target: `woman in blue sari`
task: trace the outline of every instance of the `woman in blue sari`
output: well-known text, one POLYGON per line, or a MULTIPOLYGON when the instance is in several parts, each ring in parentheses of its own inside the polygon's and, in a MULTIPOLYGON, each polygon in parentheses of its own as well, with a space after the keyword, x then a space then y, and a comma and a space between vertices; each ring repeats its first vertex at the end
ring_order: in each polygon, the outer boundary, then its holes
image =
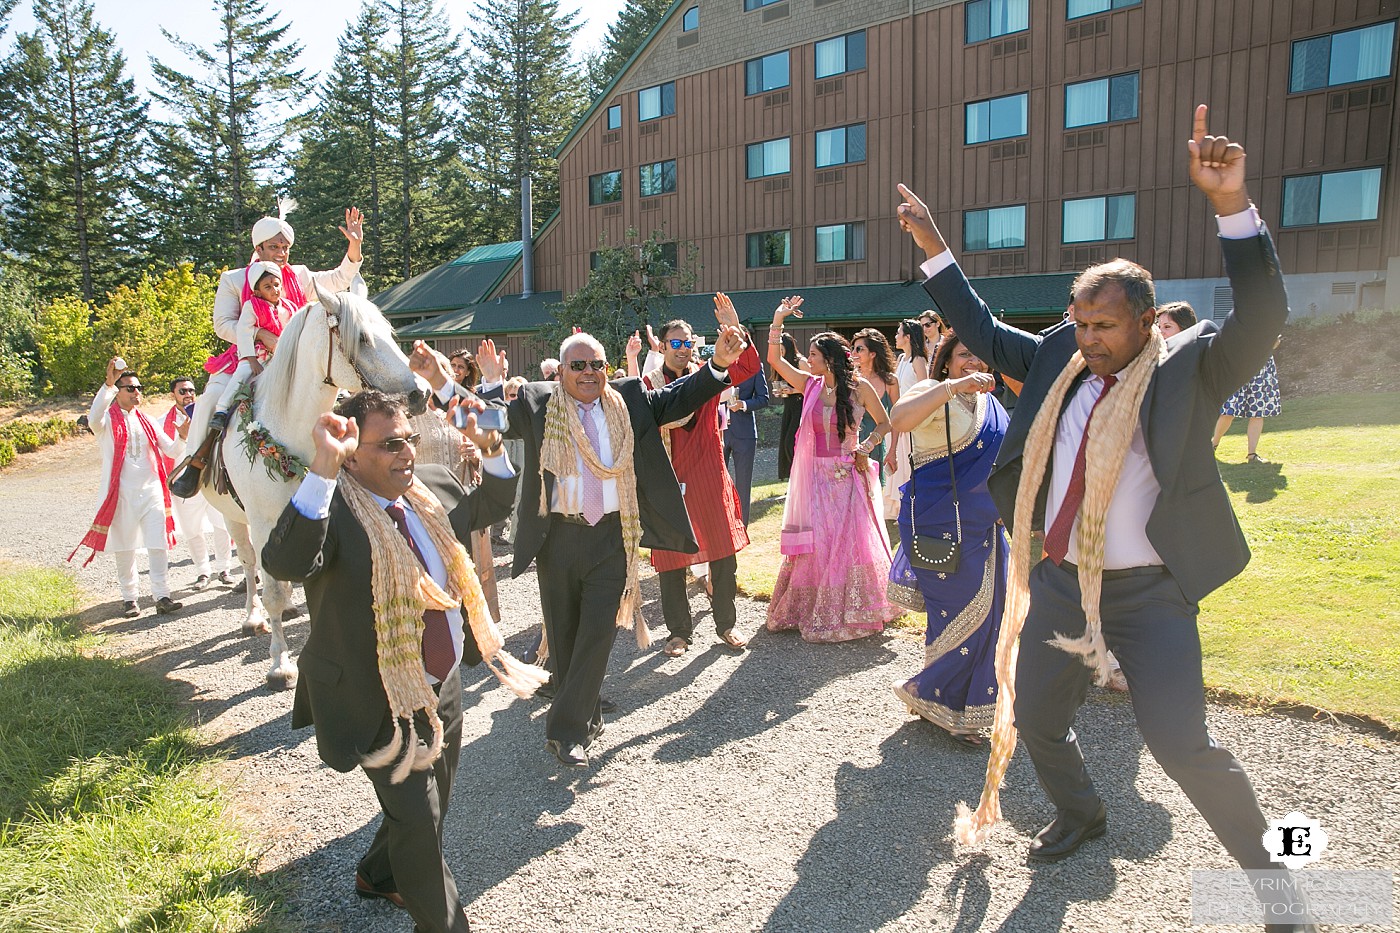
POLYGON ((899 519, 901 545, 893 561, 889 586, 889 600, 911 610, 928 613, 924 669, 911 679, 896 681, 893 691, 912 713, 923 717, 968 745, 982 745, 981 732, 992 727, 996 700, 995 654, 1005 594, 1008 545, 986 484, 1010 419, 991 392, 996 386, 985 365, 951 334, 942 340, 930 369, 930 378, 915 385, 891 410, 892 431, 911 433, 912 473, 904 487, 899 519), (961 540, 960 565, 954 573, 912 568, 908 554, 914 534, 945 541, 961 540), (959 504, 956 511, 949 465, 949 436, 959 504))

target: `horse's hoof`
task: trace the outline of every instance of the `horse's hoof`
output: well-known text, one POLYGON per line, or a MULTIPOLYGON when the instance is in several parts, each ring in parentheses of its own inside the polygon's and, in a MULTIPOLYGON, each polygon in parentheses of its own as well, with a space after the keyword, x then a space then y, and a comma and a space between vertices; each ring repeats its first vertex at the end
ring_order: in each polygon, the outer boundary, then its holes
POLYGON ((260 619, 256 621, 247 621, 243 622, 242 631, 245 637, 251 637, 268 634, 272 631, 266 619, 260 619))
POLYGON ((269 673, 266 679, 269 689, 279 692, 294 689, 297 682, 297 674, 293 673, 277 674, 269 673))

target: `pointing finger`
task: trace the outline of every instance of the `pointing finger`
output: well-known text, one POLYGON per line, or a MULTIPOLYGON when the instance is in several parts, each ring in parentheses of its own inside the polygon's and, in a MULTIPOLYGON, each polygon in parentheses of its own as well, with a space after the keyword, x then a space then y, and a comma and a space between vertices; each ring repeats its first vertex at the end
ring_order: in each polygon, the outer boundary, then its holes
POLYGON ((1201 104, 1195 109, 1193 131, 1192 137, 1198 144, 1203 141, 1207 133, 1207 127, 1208 105, 1201 104))

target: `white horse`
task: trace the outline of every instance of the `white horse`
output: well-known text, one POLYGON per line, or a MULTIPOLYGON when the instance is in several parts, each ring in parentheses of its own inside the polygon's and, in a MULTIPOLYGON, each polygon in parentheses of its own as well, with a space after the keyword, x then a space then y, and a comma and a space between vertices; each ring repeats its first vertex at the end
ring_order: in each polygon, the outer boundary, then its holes
MULTIPOLYGON (((321 414, 332 409, 339 389, 356 392, 366 387, 408 396, 411 409, 421 412, 426 400, 389 325, 376 306, 357 291, 328 295, 316 288, 317 300, 292 316, 278 341, 278 350, 255 382, 251 417, 277 446, 307 465, 313 458, 312 428, 321 414)), ((298 671, 288 649, 282 622, 284 610, 291 606, 292 585, 263 576, 261 600, 256 585, 261 550, 300 482, 286 478, 259 453, 250 458, 244 441, 243 416, 235 411, 221 443, 225 474, 242 504, 206 483, 201 492, 224 515, 248 583, 243 633, 248 635, 271 632, 269 654, 272 664, 265 678, 273 690, 295 687, 298 671)))

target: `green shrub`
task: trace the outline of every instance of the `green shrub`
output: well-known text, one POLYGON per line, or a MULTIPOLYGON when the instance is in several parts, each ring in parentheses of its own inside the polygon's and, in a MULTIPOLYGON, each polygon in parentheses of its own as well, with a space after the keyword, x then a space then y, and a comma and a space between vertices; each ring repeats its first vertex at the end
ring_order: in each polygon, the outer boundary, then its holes
POLYGON ((7 440, 0 439, 0 468, 7 466, 15 460, 17 453, 14 444, 7 440))

